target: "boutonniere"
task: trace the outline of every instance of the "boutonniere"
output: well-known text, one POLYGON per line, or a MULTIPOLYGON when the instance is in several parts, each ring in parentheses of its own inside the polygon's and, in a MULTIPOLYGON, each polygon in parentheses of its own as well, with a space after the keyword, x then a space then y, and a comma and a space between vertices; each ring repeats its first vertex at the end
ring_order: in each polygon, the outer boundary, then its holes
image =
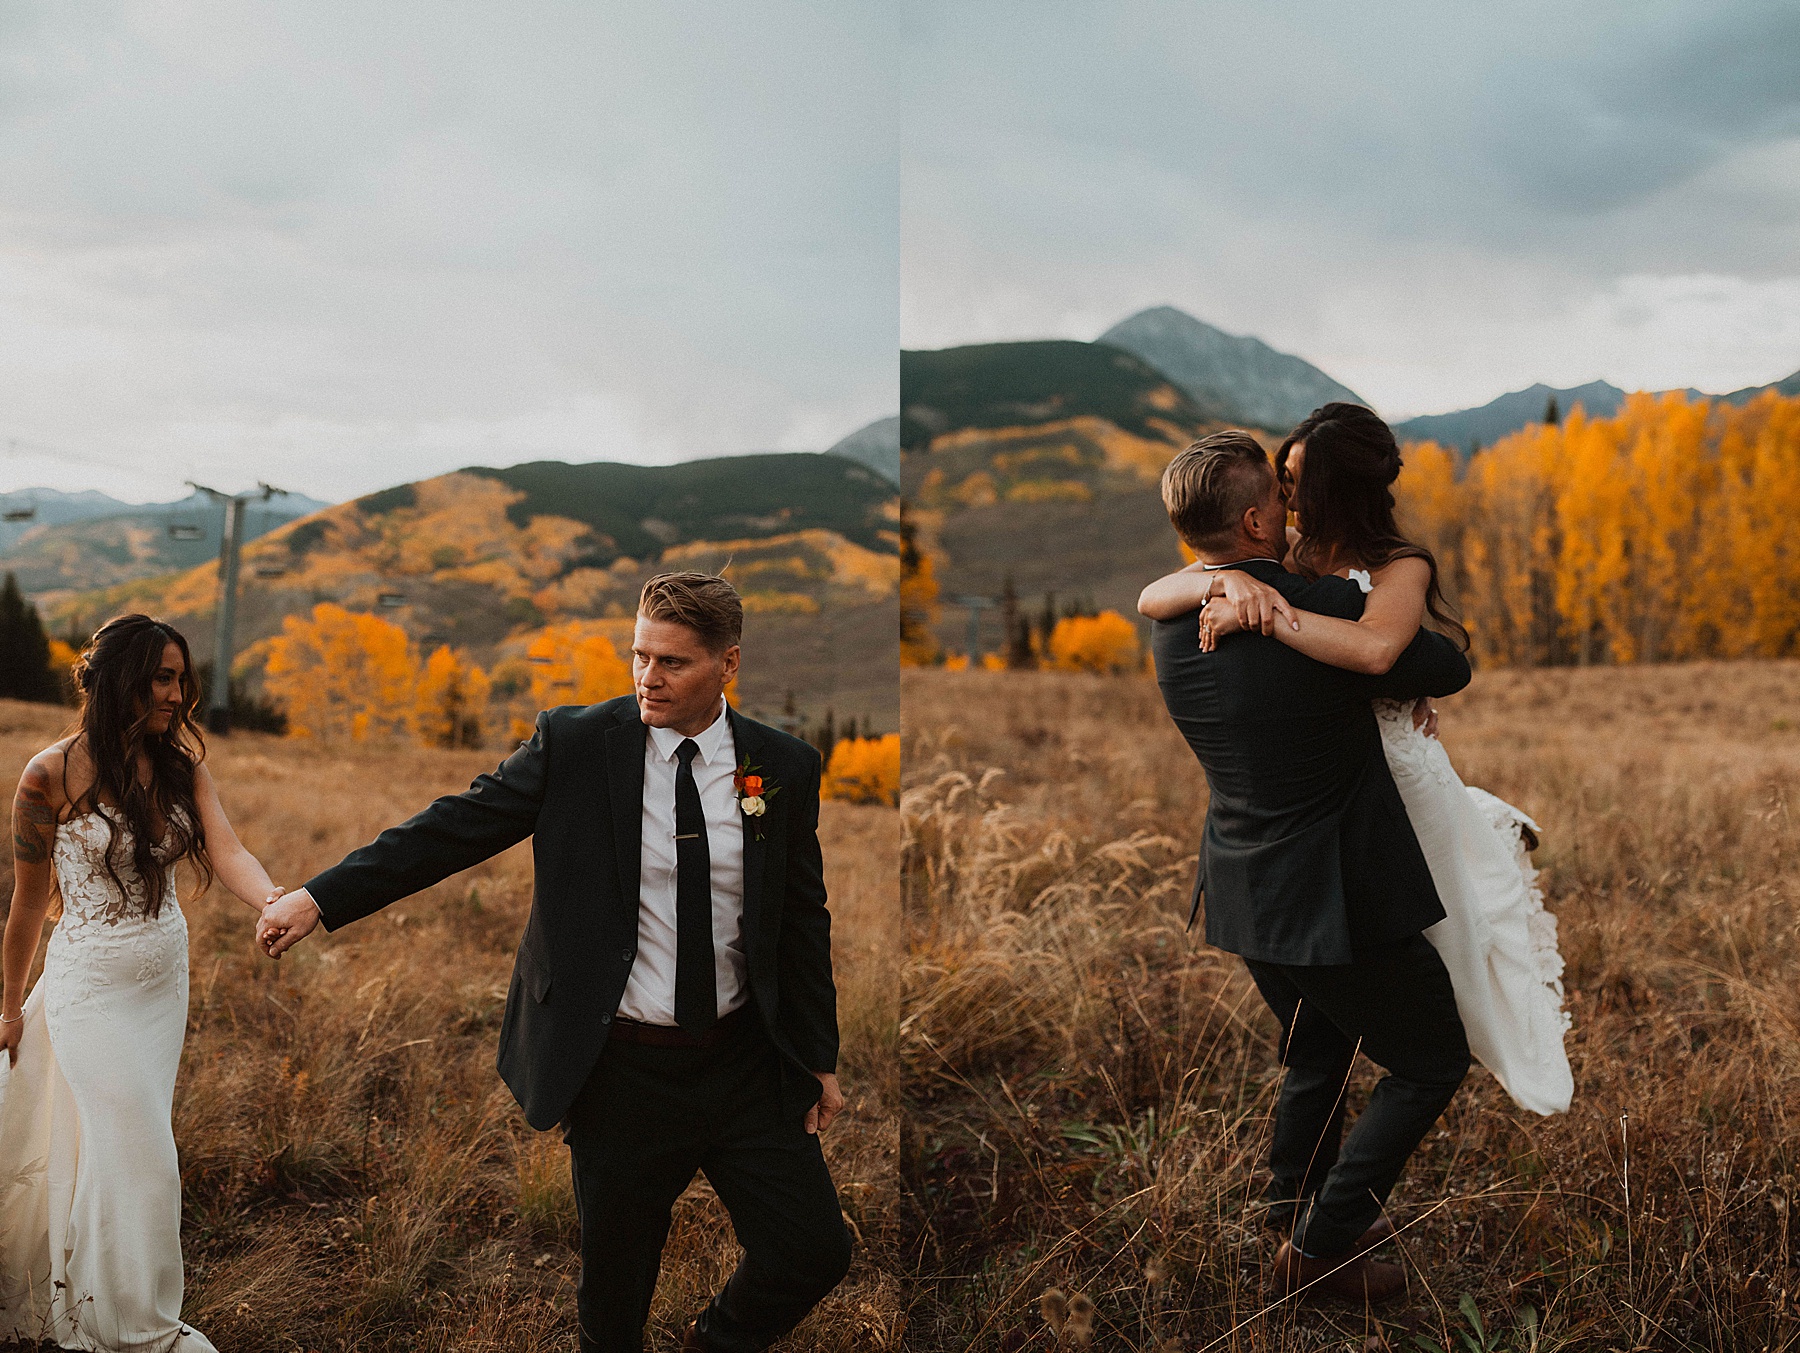
MULTIPOLYGON (((769 799, 779 792, 779 786, 770 783, 746 757, 739 764, 733 781, 739 807, 745 817, 761 817, 766 813, 769 799)), ((763 839, 759 829, 755 839, 763 839)))

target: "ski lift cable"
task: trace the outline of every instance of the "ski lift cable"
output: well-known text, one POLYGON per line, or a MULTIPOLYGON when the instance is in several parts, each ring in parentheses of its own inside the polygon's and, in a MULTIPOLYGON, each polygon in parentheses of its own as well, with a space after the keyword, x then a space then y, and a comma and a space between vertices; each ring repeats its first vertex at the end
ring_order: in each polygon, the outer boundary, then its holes
POLYGON ((9 435, 5 439, 5 448, 8 459, 15 460, 24 455, 56 458, 126 473, 141 472, 142 464, 130 464, 95 454, 9 435))

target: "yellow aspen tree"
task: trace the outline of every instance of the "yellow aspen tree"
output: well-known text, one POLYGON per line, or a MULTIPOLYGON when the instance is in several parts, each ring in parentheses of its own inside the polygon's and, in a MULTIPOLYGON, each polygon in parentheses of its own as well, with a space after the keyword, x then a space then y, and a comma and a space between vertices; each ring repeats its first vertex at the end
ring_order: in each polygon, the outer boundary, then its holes
POLYGON ((1749 434, 1751 421, 1736 407, 1719 402, 1711 409, 1709 437, 1716 446, 1713 491, 1702 505, 1693 570, 1695 578, 1690 605, 1704 612, 1703 624, 1710 630, 1710 649, 1715 655, 1734 659, 1756 650, 1754 574, 1767 565, 1766 542, 1759 536, 1758 487, 1755 441, 1749 434))
POLYGON ((1139 646, 1136 626, 1116 612, 1108 610, 1091 617, 1075 616, 1061 619, 1052 631, 1049 643, 1050 655, 1054 666, 1061 670, 1115 673, 1134 671, 1139 663, 1139 646))
POLYGON ((605 634, 590 622, 572 621, 543 628, 528 643, 526 655, 531 668, 531 699, 538 710, 561 704, 595 704, 633 691, 630 666, 605 634))
POLYGON ((1680 623, 1687 597, 1682 594, 1697 537, 1701 501, 1713 462, 1705 447, 1706 402, 1690 403, 1681 392, 1660 396, 1632 395, 1620 417, 1629 454, 1630 503, 1634 509, 1631 536, 1634 545, 1633 598, 1635 603, 1636 655, 1639 661, 1655 661, 1660 657, 1689 657, 1693 635, 1680 623))
POLYGON ((1589 420, 1579 407, 1563 425, 1563 467, 1555 505, 1560 538, 1555 570, 1555 595, 1558 614, 1579 665, 1613 656, 1609 637, 1619 627, 1614 618, 1622 598, 1629 570, 1627 528, 1629 485, 1620 472, 1617 425, 1612 420, 1589 420))
POLYGON ((1454 600, 1460 581, 1456 574, 1466 507, 1455 454, 1436 442, 1411 443, 1402 448, 1402 470, 1394 486, 1397 521, 1405 537, 1431 550, 1440 564, 1440 583, 1454 600))
POLYGON ((1555 601, 1555 561, 1560 547, 1555 495, 1562 444, 1561 428, 1543 424, 1513 434, 1475 456, 1463 477, 1468 516, 1464 526, 1463 571, 1467 581, 1463 610, 1477 659, 1491 665, 1529 665, 1551 660, 1558 628, 1555 601))
POLYGON ((905 666, 926 666, 938 661, 941 653, 934 631, 940 611, 939 588, 931 556, 918 546, 915 526, 903 506, 900 524, 900 574, 899 591, 900 660, 905 666))
POLYGON ((402 628, 375 615, 349 612, 329 602, 315 605, 309 618, 285 617, 282 633, 269 640, 264 689, 287 715, 291 736, 356 740, 400 736, 410 730, 419 664, 416 651, 402 628))
POLYGON ((1747 594, 1754 652, 1767 657, 1790 656, 1800 649, 1800 399, 1781 399, 1771 393, 1755 400, 1745 413, 1754 454, 1749 527, 1740 586, 1747 594))
POLYGON ((425 745, 444 747, 481 747, 491 682, 484 669, 445 646, 438 647, 425 662, 418 681, 414 711, 414 735, 425 745))
POLYGON ((894 805, 898 803, 900 779, 900 735, 891 732, 878 738, 845 738, 835 744, 821 787, 822 797, 845 801, 894 805))

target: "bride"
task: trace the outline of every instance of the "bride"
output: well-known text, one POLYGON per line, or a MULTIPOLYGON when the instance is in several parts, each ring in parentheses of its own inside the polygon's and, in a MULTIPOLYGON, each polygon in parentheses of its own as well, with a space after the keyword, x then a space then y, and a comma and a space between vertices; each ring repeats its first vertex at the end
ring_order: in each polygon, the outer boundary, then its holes
MULTIPOLYGON (((1545 910, 1528 851, 1537 845, 1537 827, 1524 813, 1482 790, 1462 785, 1435 733, 1437 716, 1428 703, 1375 702, 1386 758, 1447 915, 1424 932, 1448 970, 1470 1049, 1521 1107, 1546 1115, 1568 1110, 1574 1083, 1562 1040, 1567 1028, 1554 916, 1545 910)), ((1286 566, 1311 578, 1332 572, 1356 582, 1368 596, 1359 622, 1306 613, 1303 623, 1279 592, 1238 569, 1208 571, 1196 564, 1146 587, 1138 609, 1152 619, 1171 619, 1199 608, 1202 649, 1233 632, 1251 627, 1331 666, 1379 674, 1388 670, 1428 616, 1467 639, 1443 601, 1431 552, 1402 538, 1396 525, 1391 490, 1402 464, 1392 431, 1374 413, 1358 405, 1331 403, 1312 413, 1285 440, 1274 462, 1283 493, 1295 516, 1286 566)))
POLYGON ((203 889, 216 874, 236 896, 258 909, 275 890, 261 864, 239 843, 222 810, 193 719, 199 696, 185 640, 174 628, 138 614, 107 622, 74 668, 82 705, 75 733, 34 756, 21 779, 14 807, 14 893, 4 936, 0 1026, 0 1243, 0 1339, 49 1340, 66 1349, 209 1353, 215 1346, 181 1321, 180 1177, 170 1115, 188 1008, 188 930, 176 898, 175 867, 186 860, 203 889), (39 980, 28 1001, 23 994, 54 885, 62 906, 39 980))

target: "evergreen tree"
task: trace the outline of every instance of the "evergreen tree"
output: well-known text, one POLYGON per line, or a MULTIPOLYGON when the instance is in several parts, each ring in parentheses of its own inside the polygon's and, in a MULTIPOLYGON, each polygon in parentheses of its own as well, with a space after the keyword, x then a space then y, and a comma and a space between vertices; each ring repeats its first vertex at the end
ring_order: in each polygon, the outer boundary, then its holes
POLYGON ((1001 603, 1003 641, 1004 647, 1003 654, 1007 667, 1017 670, 1029 669, 1035 666, 1031 638, 1031 626, 1028 618, 1022 614, 1016 589, 1011 574, 1006 573, 1004 580, 1001 603))
POLYGON ((35 606, 26 602, 12 573, 8 572, 0 589, 0 696, 44 703, 61 703, 60 681, 50 665, 49 642, 35 606))
POLYGON ((1542 422, 1551 426, 1559 426, 1561 417, 1558 401, 1555 395, 1551 394, 1548 398, 1542 422))

